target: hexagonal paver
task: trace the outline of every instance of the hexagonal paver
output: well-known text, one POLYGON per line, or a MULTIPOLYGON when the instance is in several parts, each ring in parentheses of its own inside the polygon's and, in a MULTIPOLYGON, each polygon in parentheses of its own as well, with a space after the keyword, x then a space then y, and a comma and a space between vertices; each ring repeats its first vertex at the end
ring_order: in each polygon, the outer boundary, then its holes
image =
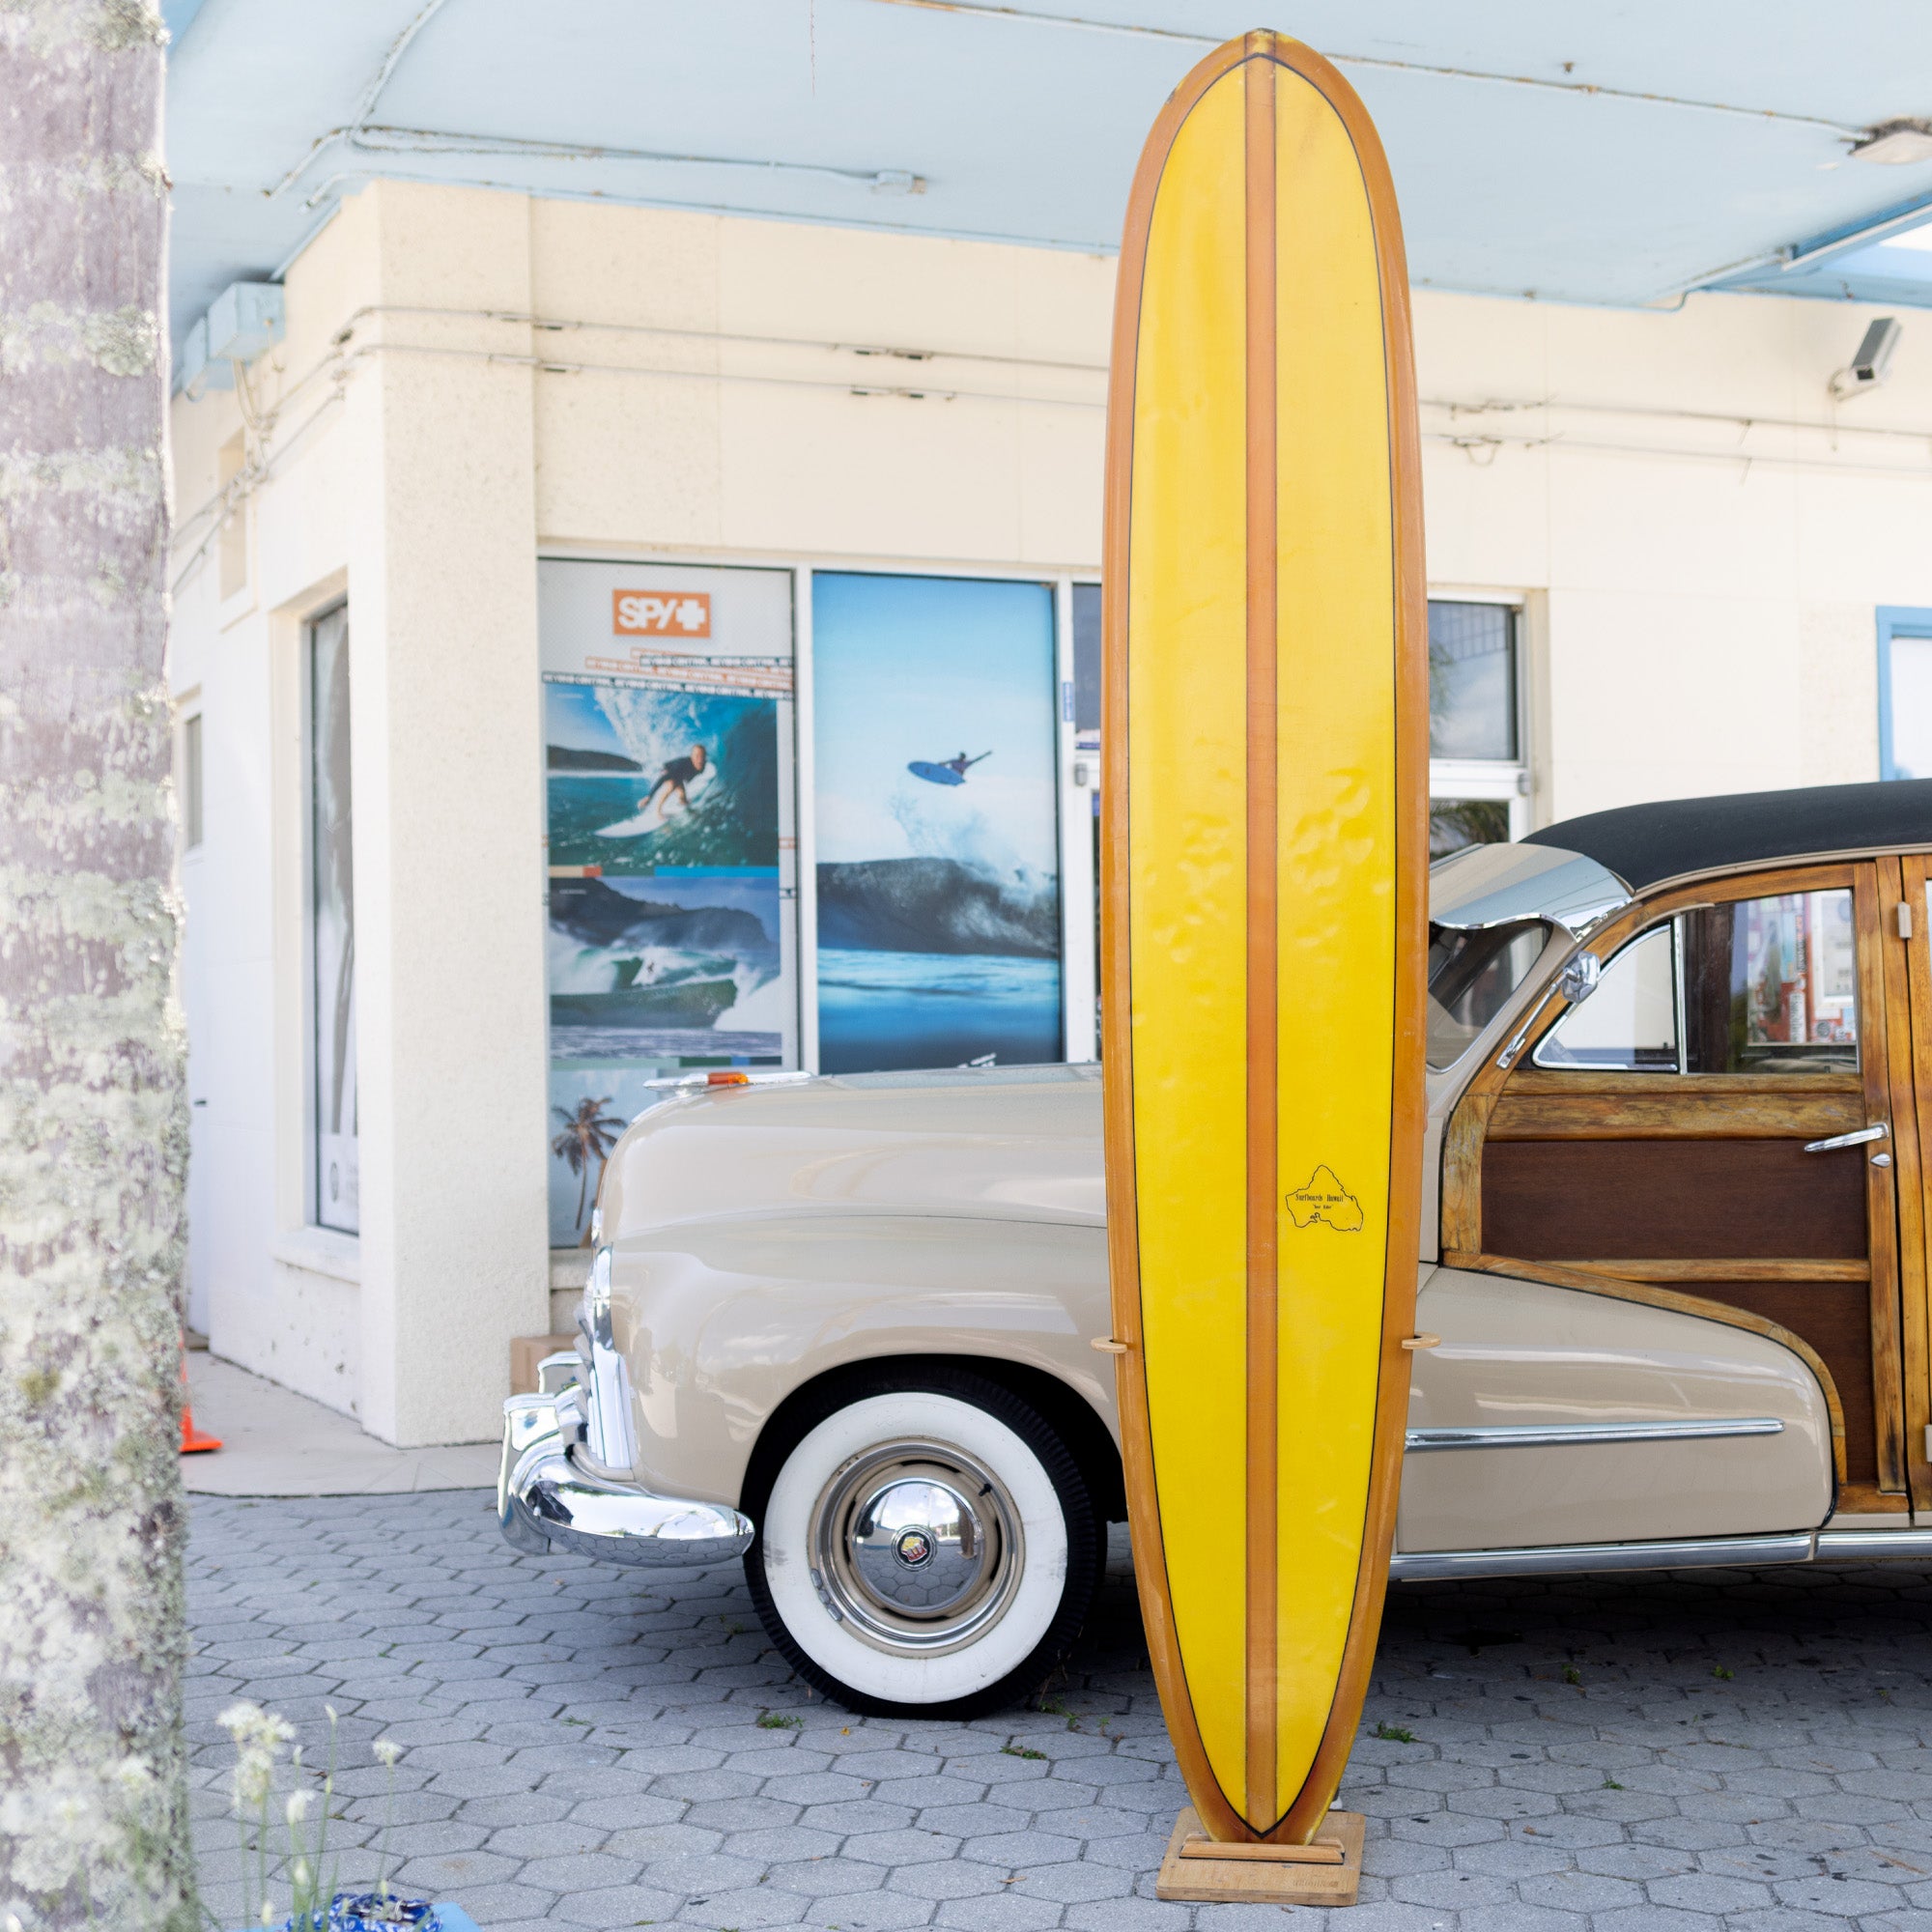
MULTIPOLYGON (((210 1909, 241 1923, 243 1875, 224 1795, 229 1749, 213 1719, 242 1693, 282 1700, 316 1761, 326 1751, 326 1703, 338 1712, 337 1841, 346 1881, 372 1882, 380 1859, 403 1885, 459 1900, 491 1928, 808 1928, 827 1932, 1273 1932, 1276 1908, 1164 1904, 1152 1897, 1154 1870, 1184 1795, 1147 1674, 1124 1542, 1116 1531, 1106 1587, 1080 1652, 1040 1708, 1012 1708, 966 1722, 854 1718, 805 1692, 763 1641, 738 1571, 637 1573, 521 1556, 501 1541, 482 1493, 298 1501, 195 1500, 190 1574, 193 1646, 186 1702, 197 1849, 210 1909), (332 1600, 313 1587, 323 1559, 355 1582, 332 1600), (384 1735, 405 1749, 392 1776, 370 1753, 384 1735)), ((1370 1816, 1362 1900, 1328 1932, 1919 1932, 1932 1902, 1932 1581, 1899 1571, 1796 1571, 1405 1586, 1392 1593, 1361 1736, 1344 1779, 1343 1802, 1370 1816)))

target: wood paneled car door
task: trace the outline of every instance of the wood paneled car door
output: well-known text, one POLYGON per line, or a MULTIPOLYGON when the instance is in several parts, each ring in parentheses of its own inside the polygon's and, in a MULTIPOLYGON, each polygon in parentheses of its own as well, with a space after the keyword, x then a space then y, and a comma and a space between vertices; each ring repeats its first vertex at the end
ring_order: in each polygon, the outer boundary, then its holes
MULTIPOLYGON (((1903 1065, 1908 1055, 1898 962, 1889 974, 1880 915, 1898 897, 1896 860, 1768 870, 1662 895, 1628 911, 1589 944, 1604 967, 1597 989, 1574 1007, 1552 999, 1508 1067, 1492 1063, 1472 1084, 1449 1127, 1444 1169, 1444 1261, 1686 1308, 1779 1337, 1812 1361, 1833 1406, 1840 1511, 1897 1512, 1908 1509, 1892 1079, 1889 1036, 1903 1065)), ((1916 1186, 1918 1125, 1907 1119, 1908 1168, 1916 1186)))

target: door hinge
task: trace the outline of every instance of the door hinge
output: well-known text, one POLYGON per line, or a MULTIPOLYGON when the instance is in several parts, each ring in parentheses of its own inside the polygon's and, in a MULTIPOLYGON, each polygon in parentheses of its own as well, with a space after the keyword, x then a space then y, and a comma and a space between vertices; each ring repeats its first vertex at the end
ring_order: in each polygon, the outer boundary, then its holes
POLYGON ((1901 940, 1910 941, 1914 935, 1914 922, 1912 905, 1906 901, 1899 901, 1895 907, 1897 935, 1901 940))

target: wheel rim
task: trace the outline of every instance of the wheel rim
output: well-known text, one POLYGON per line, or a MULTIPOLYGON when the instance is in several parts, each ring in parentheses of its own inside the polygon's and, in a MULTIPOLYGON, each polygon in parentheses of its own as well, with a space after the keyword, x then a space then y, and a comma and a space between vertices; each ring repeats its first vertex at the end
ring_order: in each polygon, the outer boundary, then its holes
POLYGON ((899 1655, 936 1656, 982 1638, 1010 1605, 1025 1564, 1019 1511, 996 1475, 956 1447, 929 1441, 902 1440, 881 1445, 848 1461, 828 1482, 813 1505, 810 1529, 812 1585, 827 1611, 874 1647, 899 1655))

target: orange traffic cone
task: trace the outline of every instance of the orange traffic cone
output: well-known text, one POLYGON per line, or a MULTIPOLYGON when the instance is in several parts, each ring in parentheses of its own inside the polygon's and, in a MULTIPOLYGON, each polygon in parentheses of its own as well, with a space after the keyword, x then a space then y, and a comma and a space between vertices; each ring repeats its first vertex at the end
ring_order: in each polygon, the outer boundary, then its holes
POLYGON ((222 1447, 221 1440, 199 1432, 194 1423, 188 1390, 185 1338, 184 1334, 182 1350, 182 1378, 184 1394, 182 1416, 182 1435, 180 1453, 184 1455, 215 1451, 222 1447))

